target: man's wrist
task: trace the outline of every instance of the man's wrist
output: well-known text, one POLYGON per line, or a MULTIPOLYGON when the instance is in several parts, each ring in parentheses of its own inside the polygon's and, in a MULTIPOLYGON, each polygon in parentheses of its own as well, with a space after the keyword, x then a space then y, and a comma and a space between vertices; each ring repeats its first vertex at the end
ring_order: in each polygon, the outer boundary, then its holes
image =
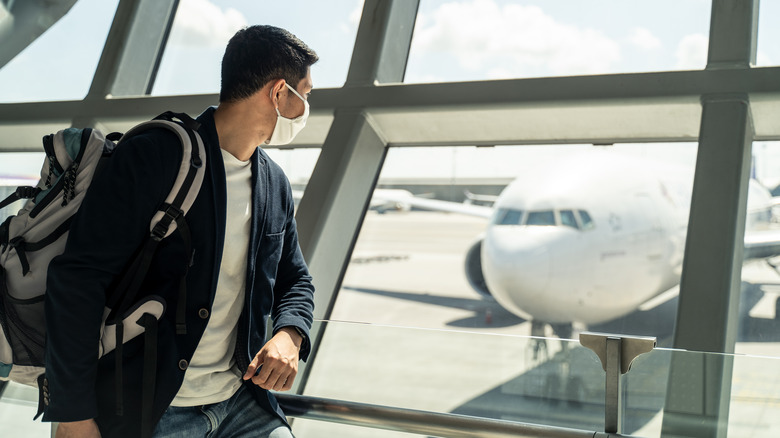
POLYGON ((291 338, 298 349, 300 349, 305 339, 305 335, 301 329, 296 326, 285 326, 280 329, 280 331, 286 331, 291 338))

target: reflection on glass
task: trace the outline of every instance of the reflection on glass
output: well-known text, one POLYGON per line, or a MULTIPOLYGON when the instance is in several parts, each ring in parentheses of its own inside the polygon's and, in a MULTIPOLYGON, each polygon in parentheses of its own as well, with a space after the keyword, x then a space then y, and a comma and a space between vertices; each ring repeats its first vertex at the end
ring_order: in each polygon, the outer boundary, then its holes
POLYGON ((405 82, 435 82, 654 71, 704 68, 706 64, 711 2, 696 0, 667 0, 651 2, 627 2, 619 0, 607 0, 588 3, 588 7, 583 7, 578 0, 555 1, 535 0, 512 1, 508 0, 422 0, 413 37, 405 82))
POLYGON ((4 66, 0 67, 0 103, 71 100, 80 100, 87 94, 96 68, 119 0, 80 0, 75 3, 69 12, 4 66))
POLYGON ((312 75, 315 88, 341 86, 345 80, 362 10, 362 1, 318 2, 303 0, 285 0, 283 7, 270 7, 266 2, 248 2, 236 0, 213 2, 205 0, 185 0, 180 3, 152 93, 158 95, 218 93, 220 85, 220 66, 226 44, 237 30, 250 25, 272 25, 286 29, 298 37, 319 54, 321 60, 312 66, 312 75))

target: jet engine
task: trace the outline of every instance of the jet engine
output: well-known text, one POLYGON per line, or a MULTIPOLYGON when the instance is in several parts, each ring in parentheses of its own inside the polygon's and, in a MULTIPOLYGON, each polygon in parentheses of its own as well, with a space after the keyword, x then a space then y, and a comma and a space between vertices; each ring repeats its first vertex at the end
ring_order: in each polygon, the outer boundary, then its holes
POLYGON ((474 244, 472 244, 466 254, 465 263, 465 268, 466 276, 472 288, 484 297, 492 297, 492 295, 488 288, 483 275, 481 259, 481 249, 483 241, 483 236, 480 236, 474 244))

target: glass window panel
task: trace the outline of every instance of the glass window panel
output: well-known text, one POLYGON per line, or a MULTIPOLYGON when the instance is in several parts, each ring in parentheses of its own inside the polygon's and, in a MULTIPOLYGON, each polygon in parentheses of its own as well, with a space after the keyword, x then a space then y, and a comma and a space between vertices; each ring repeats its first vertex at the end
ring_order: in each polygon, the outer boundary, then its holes
POLYGON ((766 354, 780 357, 780 351, 775 342, 780 339, 780 252, 780 184, 780 142, 754 142, 752 175, 754 180, 748 191, 748 204, 745 235, 747 239, 755 241, 761 246, 768 248, 759 257, 745 262, 742 272, 738 341, 736 351, 742 353, 750 353, 755 346, 751 347, 750 343, 759 343, 766 354))
POLYGON ((685 69, 704 69, 706 62, 711 2, 698 0, 665 0, 653 2, 629 2, 618 0, 591 0, 584 4, 578 0, 555 1, 535 0, 512 1, 508 0, 422 0, 415 28, 405 82, 434 82, 654 71, 685 69))
POLYGON ((583 210, 579 210, 578 212, 580 216, 583 225, 583 229, 590 229, 594 227, 593 221, 591 217, 587 212, 583 210))
POLYGON ((76 2, 69 12, 13 59, 0 69, 0 102, 7 103, 20 102, 71 100, 79 100, 85 97, 89 89, 119 0, 81 0, 76 2), (63 45, 67 45, 67 50, 63 50, 63 45))
POLYGON ((776 24, 780 18, 780 2, 776 1, 761 1, 759 9, 757 56, 756 65, 761 66, 775 66, 780 65, 780 43, 780 29, 776 24))
POLYGON ((342 86, 345 80, 362 10, 362 0, 327 2, 304 0, 285 1, 283 5, 267 1, 229 0, 214 2, 207 0, 181 0, 152 93, 158 95, 218 93, 220 85, 220 66, 226 44, 236 31, 248 25, 269 24, 287 29, 297 36, 319 54, 320 60, 311 68, 315 88, 342 86))
POLYGON ((617 333, 668 336, 673 328, 677 301, 662 300, 648 311, 638 308, 650 298, 675 286, 679 278, 696 154, 696 143, 615 145, 610 147, 583 145, 470 147, 389 148, 377 188, 406 189, 416 196, 460 203, 470 198, 465 194, 500 195, 493 208, 499 210, 492 219, 442 211, 418 210, 367 213, 334 308, 333 319, 433 328, 464 328, 504 333, 531 334, 530 318, 553 323, 565 337, 566 322, 582 320, 587 326, 617 333), (507 210, 552 212, 557 208, 577 212, 585 229, 591 222, 606 224, 587 233, 555 233, 555 228, 490 226, 505 221, 507 210), (665 190, 657 178, 666 177, 672 168, 681 175, 682 189, 670 184, 665 190), (496 300, 483 298, 476 273, 481 273, 496 300), (633 194, 653 192, 652 202, 643 203, 633 199, 633 194), (580 301, 593 304, 584 311, 560 304, 580 301), (540 290, 511 289, 507 284, 539 285, 540 290), (506 263, 506 282, 490 270, 502 272, 501 255, 506 263), (597 308, 605 302, 617 305, 606 314, 597 308), (553 241, 558 234, 576 237, 575 241, 553 241), (654 218, 664 221, 664 234, 655 228, 654 218), (617 234, 608 225, 611 220, 623 226, 617 234), (538 297, 551 297, 551 303, 537 302, 538 297), (591 155, 592 161, 581 160, 582 155, 591 155), (567 294, 579 290, 577 298, 567 294), (599 290, 613 291, 600 296, 599 290))
POLYGON ((497 209, 493 222, 493 224, 500 225, 520 225, 523 217, 523 211, 519 210, 511 209, 497 209))
POLYGON ((569 210, 560 210, 561 224, 567 226, 574 228, 579 228, 573 211, 569 210))
POLYGON ((555 220, 554 214, 552 210, 548 210, 544 211, 532 211, 528 213, 528 217, 525 225, 536 226, 552 226, 556 225, 555 220))

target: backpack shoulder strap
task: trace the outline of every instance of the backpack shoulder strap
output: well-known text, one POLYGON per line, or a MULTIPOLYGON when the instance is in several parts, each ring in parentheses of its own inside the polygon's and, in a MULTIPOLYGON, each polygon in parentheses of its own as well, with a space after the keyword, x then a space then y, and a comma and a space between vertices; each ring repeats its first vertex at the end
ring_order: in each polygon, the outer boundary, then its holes
POLYGON ((162 207, 153 217, 150 224, 150 231, 155 238, 162 239, 170 235, 177 227, 178 218, 183 216, 188 212, 195 200, 202 184, 205 173, 206 156, 203 142, 197 131, 199 123, 185 114, 179 113, 166 112, 150 121, 141 123, 125 133, 120 142, 145 131, 156 128, 162 128, 170 130, 179 138, 183 153, 178 175, 173 186, 162 207), (181 122, 176 122, 172 118, 178 118, 181 122))

